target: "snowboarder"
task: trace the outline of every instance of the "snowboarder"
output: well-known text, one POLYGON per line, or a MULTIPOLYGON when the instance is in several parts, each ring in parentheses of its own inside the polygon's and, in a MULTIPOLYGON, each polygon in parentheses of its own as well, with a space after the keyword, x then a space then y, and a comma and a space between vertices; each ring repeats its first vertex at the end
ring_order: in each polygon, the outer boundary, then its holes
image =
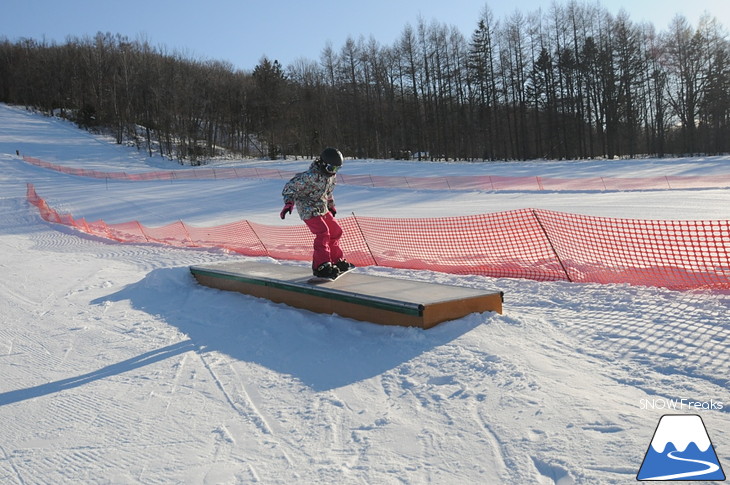
POLYGON ((335 148, 329 147, 324 149, 319 158, 312 163, 307 171, 298 174, 285 184, 282 193, 285 205, 280 214, 281 219, 285 218, 287 213, 291 214, 293 207, 296 206, 298 214, 315 236, 313 252, 313 273, 315 277, 335 279, 341 274, 353 268, 352 264, 346 261, 339 244, 342 233, 341 227, 335 219, 336 211, 333 194, 336 173, 343 165, 343 154, 335 148))

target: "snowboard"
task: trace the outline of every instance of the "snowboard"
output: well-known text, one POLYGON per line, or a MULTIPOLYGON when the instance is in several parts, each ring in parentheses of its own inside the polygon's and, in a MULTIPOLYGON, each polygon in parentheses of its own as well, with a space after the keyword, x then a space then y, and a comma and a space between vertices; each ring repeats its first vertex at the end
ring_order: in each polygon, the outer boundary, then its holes
POLYGON ((333 278, 313 276, 307 280, 307 283, 315 285, 335 281, 351 271, 354 267, 353 265, 351 268, 345 271, 341 271, 337 276, 333 278))

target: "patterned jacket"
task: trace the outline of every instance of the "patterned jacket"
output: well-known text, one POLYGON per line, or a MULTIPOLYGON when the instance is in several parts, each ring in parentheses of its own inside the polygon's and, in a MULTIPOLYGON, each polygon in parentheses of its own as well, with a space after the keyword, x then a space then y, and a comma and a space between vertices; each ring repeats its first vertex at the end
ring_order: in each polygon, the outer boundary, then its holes
POLYGON ((285 203, 294 202, 298 213, 302 220, 309 219, 313 217, 325 215, 334 205, 333 191, 336 181, 336 177, 325 174, 318 168, 316 162, 311 164, 308 170, 304 172, 296 174, 283 188, 282 195, 285 203))

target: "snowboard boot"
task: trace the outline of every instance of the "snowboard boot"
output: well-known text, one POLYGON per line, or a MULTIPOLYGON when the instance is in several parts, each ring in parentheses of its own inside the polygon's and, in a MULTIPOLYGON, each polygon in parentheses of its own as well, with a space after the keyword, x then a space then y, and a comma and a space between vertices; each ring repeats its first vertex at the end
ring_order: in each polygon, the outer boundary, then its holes
POLYGON ((338 269, 340 273, 344 273, 354 268, 356 266, 349 262, 344 259, 343 259, 333 264, 338 268, 338 269))
POLYGON ((321 278, 335 279, 340 275, 340 270, 330 262, 326 262, 317 267, 313 272, 314 276, 321 278))

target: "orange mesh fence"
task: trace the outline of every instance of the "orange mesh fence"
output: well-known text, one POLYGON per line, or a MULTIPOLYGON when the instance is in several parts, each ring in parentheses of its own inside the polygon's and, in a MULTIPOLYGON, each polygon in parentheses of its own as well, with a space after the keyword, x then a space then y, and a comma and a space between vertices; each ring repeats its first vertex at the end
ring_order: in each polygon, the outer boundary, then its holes
MULTIPOLYGON (((683 289, 699 288, 730 289, 730 220, 686 221, 618 219, 589 216, 534 209, 523 209, 483 215, 427 219, 397 219, 350 216, 340 220, 344 232, 341 244, 349 260, 358 266, 378 265, 399 268, 429 270, 458 274, 475 274, 496 277, 526 278, 540 281, 561 280, 601 283, 623 283, 683 289)), ((97 221, 92 223, 55 211, 36 192, 32 184, 28 184, 27 197, 45 220, 75 227, 84 232, 123 242, 164 244, 181 247, 222 248, 248 256, 267 256, 277 259, 311 261, 313 236, 304 224, 293 226, 272 226, 243 221, 212 227, 193 227, 181 221, 158 228, 148 228, 136 221, 114 224, 97 221)))
POLYGON ((571 281, 607 283, 618 283, 627 282, 640 285, 663 286, 676 289, 705 288, 730 289, 730 221, 714 220, 697 221, 677 220, 643 220, 603 218, 539 210, 535 210, 535 214, 564 266, 571 281))
MULTIPOLYGON (((704 176, 668 176, 625 178, 609 177, 573 178, 555 178, 535 176, 518 176, 512 177, 488 175, 465 176, 417 177, 348 174, 337 173, 338 183, 352 185, 385 188, 401 188, 425 190, 468 190, 491 191, 614 191, 725 188, 730 187, 730 174, 720 174, 704 176)), ((104 179, 135 181, 166 180, 191 180, 245 178, 286 180, 294 176, 295 172, 252 167, 230 168, 205 168, 171 171, 157 171, 137 173, 113 172, 105 172, 67 167, 49 163, 29 156, 23 156, 23 160, 34 165, 72 175, 104 179)))
POLYGON ((566 279, 565 272, 561 270, 559 261, 529 210, 519 210, 484 215, 429 219, 392 219, 357 217, 355 221, 369 249, 375 265, 413 269, 424 269, 459 274, 478 274, 497 277, 519 277, 541 280, 566 279))

